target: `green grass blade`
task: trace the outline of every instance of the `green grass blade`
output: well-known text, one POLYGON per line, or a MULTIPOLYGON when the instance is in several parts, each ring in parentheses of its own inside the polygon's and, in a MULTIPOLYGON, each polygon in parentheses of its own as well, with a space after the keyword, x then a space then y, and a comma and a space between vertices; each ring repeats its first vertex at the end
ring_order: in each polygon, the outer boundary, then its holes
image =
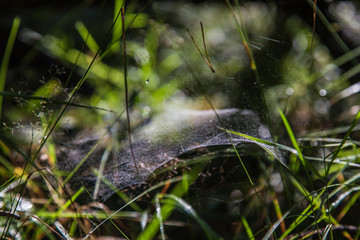
POLYGON ((112 149, 112 145, 110 144, 105 150, 102 156, 100 161, 100 165, 96 179, 96 181, 93 194, 93 198, 96 199, 97 197, 100 186, 101 178, 102 178, 106 163, 110 154, 112 149))
POLYGON ((265 240, 270 239, 274 232, 281 223, 287 216, 290 212, 291 211, 289 211, 284 214, 283 215, 280 219, 277 220, 265 235, 262 239, 265 240))
POLYGON ((15 178, 17 177, 13 176, 4 183, 0 186, 0 192, 1 192, 9 185, 17 179, 15 178))
POLYGON ((159 227, 161 235, 161 239, 164 240, 165 240, 165 233, 163 221, 162 215, 162 211, 160 203, 160 196, 161 198, 162 194, 157 194, 155 197, 156 214, 157 219, 159 223, 159 227))
POLYGON ((312 164, 308 163, 305 159, 299 146, 296 139, 294 134, 290 126, 290 125, 281 109, 278 109, 278 111, 284 124, 292 144, 296 150, 299 158, 301 162, 304 167, 308 177, 308 179, 310 186, 312 186, 312 182, 309 174, 309 170, 316 175, 321 178, 321 176, 312 164))
POLYGON ((353 195, 343 208, 342 208, 340 213, 338 214, 337 219, 340 220, 348 213, 351 208, 352 210, 352 208, 356 202, 358 202, 359 197, 360 199, 360 192, 357 192, 357 193, 353 195))
MULTIPOLYGON (((146 226, 145 230, 141 232, 137 239, 142 240, 153 239, 159 230, 160 226, 160 224, 157 218, 155 218, 146 226)), ((188 174, 188 182, 189 182, 188 186, 190 186, 192 182, 193 182, 204 167, 204 165, 202 164, 198 164, 194 166, 193 166, 188 174)), ((162 209, 162 218, 164 222, 170 215, 174 209, 175 207, 174 203, 171 202, 164 205, 162 209)), ((172 194, 178 197, 180 197, 186 193, 189 190, 184 188, 184 184, 181 182, 177 184, 172 192, 172 194)))
POLYGON ((251 228, 248 223, 245 217, 243 216, 241 216, 241 221, 245 230, 246 233, 249 239, 256 239, 253 237, 255 237, 251 229, 251 228))
MULTIPOLYGON (((296 224, 298 224, 305 220, 317 209, 321 206, 321 202, 319 197, 324 193, 324 191, 320 192, 317 197, 318 198, 313 198, 308 190, 294 177, 292 172, 287 172, 289 173, 288 177, 290 181, 301 194, 312 204, 308 206, 308 208, 304 210, 302 216, 297 219, 293 223, 287 230, 283 235, 283 237, 287 236, 290 232, 294 230, 298 225, 296 224)), ((284 150, 291 152, 298 156, 299 152, 295 149, 279 144, 275 143, 265 140, 257 138, 244 134, 228 130, 227 131, 227 132, 246 138, 253 141, 261 146, 261 145, 265 145, 277 147, 284 150)), ((302 154, 303 158, 305 157, 302 154)), ((300 150, 299 146, 298 149, 300 150)), ((292 138, 295 139, 295 137, 292 138)))
POLYGON ((327 166, 326 176, 328 175, 330 168, 331 165, 337 157, 343 147, 349 138, 351 133, 357 124, 360 118, 360 110, 359 110, 349 129, 348 130, 345 135, 337 149, 335 151, 331 158, 331 161, 328 167, 327 166))
MULTIPOLYGON (((124 202, 130 202, 131 200, 125 193, 120 190, 117 189, 113 183, 112 183, 107 179, 103 176, 101 176, 101 180, 111 189, 113 190, 115 194, 119 196, 124 202)), ((134 202, 132 202, 129 206, 133 208, 134 210, 138 212, 142 212, 143 210, 134 202)), ((95 175, 100 176, 100 172, 95 169, 93 171, 95 175)))
POLYGON ((240 136, 253 141, 258 144, 262 144, 275 147, 279 147, 281 149, 288 151, 292 153, 297 154, 297 151, 294 149, 284 145, 272 142, 262 139, 258 138, 245 134, 230 130, 225 130, 228 132, 232 134, 240 136))
POLYGON ((97 148, 100 143, 101 138, 91 149, 83 158, 77 165, 70 173, 64 181, 63 185, 64 184, 65 185, 73 176, 85 162, 93 152, 97 148))
POLYGON ((351 194, 351 193, 360 191, 360 186, 355 187, 351 188, 350 189, 343 193, 331 204, 330 211, 335 208, 338 207, 339 204, 347 197, 351 194))
POLYGON ((210 227, 196 212, 192 206, 182 199, 172 194, 165 194, 164 196, 163 194, 163 199, 166 198, 168 198, 174 201, 182 210, 195 219, 202 228, 204 231, 207 237, 207 239, 221 239, 221 238, 217 233, 213 231, 210 227))
MULTIPOLYGON (((358 47, 354 49, 345 53, 331 62, 323 68, 321 68, 316 72, 314 74, 314 78, 318 79, 329 73, 337 67, 339 67, 352 60, 360 55, 360 47, 358 47)), ((326 89, 334 89, 334 87, 338 85, 338 83, 331 82, 326 85, 326 89)))
POLYGON ((339 193, 342 190, 351 184, 359 179, 360 179, 360 173, 359 173, 357 174, 356 174, 344 182, 337 188, 332 192, 329 194, 329 198, 330 198, 335 195, 339 193))
POLYGON ((144 191, 140 194, 134 198, 130 201, 129 201, 124 205, 120 208, 108 216, 105 220, 100 223, 89 232, 83 239, 83 240, 88 239, 93 232, 94 232, 101 226, 108 221, 114 216, 119 213, 126 207, 130 205, 140 198, 153 191, 165 185, 181 181, 182 177, 174 177, 174 178, 164 181, 144 191))
POLYGON ((82 187, 71 197, 72 198, 68 200, 58 211, 58 213, 60 213, 68 208, 81 194, 84 190, 84 187, 82 187))
POLYGON ((58 221, 54 221, 56 222, 54 224, 56 228, 66 240, 72 239, 70 235, 66 230, 62 224, 58 221))
MULTIPOLYGON (((317 209, 317 206, 312 206, 310 205, 306 207, 299 215, 290 225, 287 229, 279 238, 280 240, 283 239, 287 236, 294 230, 304 221, 311 215, 313 211, 317 209)), ((316 201, 320 199, 320 196, 316 196, 318 197, 314 200, 316 201)))
POLYGON ((333 226, 332 224, 328 224, 325 229, 323 235, 322 240, 324 240, 329 239, 327 237, 330 232, 331 235, 331 231, 333 226))
POLYGON ((304 158, 296 139, 294 134, 291 128, 289 123, 286 118, 283 112, 279 109, 278 110, 278 111, 281 117, 286 129, 290 139, 292 143, 292 144, 296 150, 298 154, 298 156, 300 160, 304 167, 306 167, 305 159, 304 158))
MULTIPOLYGON (((230 0, 225 0, 231 13, 233 16, 239 33, 245 49, 248 55, 250 62, 251 69, 255 71, 257 69, 254 57, 253 56, 251 49, 248 43, 247 35, 246 30, 244 26, 243 20, 242 20, 240 8, 239 9, 240 19, 241 17, 241 22, 240 24, 235 14, 235 12, 233 7, 229 1, 230 0)), ((237 5, 239 5, 238 2, 237 5)))
MULTIPOLYGON (((12 51, 16 37, 21 21, 20 17, 15 17, 13 21, 13 23, 8 40, 0 68, 0 91, 4 91, 8 67, 12 51)), ((1 121, 2 106, 3 98, 0 94, 0 119, 1 121)))
POLYGON ((120 48, 120 40, 122 36, 123 29, 122 28, 122 21, 120 16, 121 10, 124 4, 124 0, 115 0, 114 3, 114 14, 113 27, 112 32, 113 30, 112 39, 112 43, 111 50, 114 52, 118 51, 120 48))
MULTIPOLYGON (((340 48, 345 52, 347 53, 351 51, 350 50, 346 44, 342 39, 338 33, 338 32, 335 27, 334 24, 330 23, 326 17, 323 13, 319 8, 316 8, 316 13, 319 18, 327 28, 328 30, 332 35, 335 40, 340 48)), ((358 63, 354 56, 352 58, 352 63, 355 65, 359 64, 358 63)), ((307 0, 308 4, 312 6, 313 6, 314 3, 313 0, 307 0)))
MULTIPOLYGON (((41 218, 67 218, 72 219, 76 218, 97 219, 107 219, 112 212, 96 211, 87 212, 85 211, 81 212, 77 212, 69 210, 70 211, 64 211, 58 214, 57 212, 47 211, 45 211, 39 212, 35 215, 41 218)), ((110 219, 133 218, 135 219, 140 217, 140 213, 131 211, 123 211, 112 215, 110 219)))
POLYGON ((84 42, 94 55, 99 49, 99 46, 86 27, 81 21, 79 21, 75 23, 75 26, 80 35, 84 42))

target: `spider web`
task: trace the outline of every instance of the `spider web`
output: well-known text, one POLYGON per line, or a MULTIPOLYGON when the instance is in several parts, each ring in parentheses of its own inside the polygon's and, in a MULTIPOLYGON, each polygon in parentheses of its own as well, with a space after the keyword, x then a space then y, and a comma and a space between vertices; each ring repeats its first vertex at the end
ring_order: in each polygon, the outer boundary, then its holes
MULTIPOLYGON (((113 149, 105 161, 102 175, 116 188, 121 189, 133 185, 144 183, 149 176, 158 168, 169 161, 182 154, 198 148, 219 145, 231 145, 229 135, 222 129, 227 129, 245 133, 249 135, 265 139, 270 139, 270 134, 268 128, 262 124, 257 114, 253 111, 234 108, 216 110, 216 115, 213 110, 189 110, 169 109, 153 118, 150 123, 145 125, 133 134, 133 150, 137 168, 134 165, 129 145, 125 145, 118 151, 113 149)), ((77 165, 89 152, 100 138, 94 137, 80 138, 69 143, 63 149, 59 163, 61 169, 70 171, 74 169, 77 165)), ((97 176, 94 172, 94 169, 98 170, 101 164, 101 160, 104 154, 105 148, 99 146, 88 158, 71 180, 73 187, 77 187, 81 184, 85 186, 92 192, 95 188, 97 176)), ((95 197, 99 200, 105 200, 115 192, 102 181, 95 197)), ((231 135, 232 144, 248 143, 250 141, 238 136, 231 135)), ((104 145, 107 139, 103 139, 104 145)))
MULTIPOLYGON (((183 45, 179 50, 177 57, 181 59, 181 67, 162 80, 164 85, 171 81, 178 86, 178 90, 183 93, 186 99, 204 99, 210 110, 195 110, 198 106, 181 107, 173 104, 163 103, 165 109, 153 114, 148 123, 139 128, 131 130, 132 145, 134 158, 131 153, 131 149, 126 138, 119 145, 113 143, 111 135, 102 139, 100 134, 86 134, 68 142, 60 148, 58 168, 68 171, 77 170, 71 180, 72 187, 76 188, 84 185, 90 192, 94 192, 94 199, 105 200, 115 192, 104 181, 100 181, 96 171, 116 189, 122 189, 134 185, 146 182, 147 178, 157 169, 166 163, 180 155, 199 148, 219 145, 246 144, 250 141, 235 135, 230 136, 223 129, 232 130, 263 139, 270 140, 270 132, 263 118, 268 115, 266 108, 263 101, 261 87, 250 68, 246 70, 238 66, 250 66, 249 60, 245 50, 239 44, 239 38, 236 28, 228 32, 228 9, 224 8, 218 12, 219 21, 214 19, 212 15, 208 15, 203 8, 194 5, 192 8, 196 14, 189 16, 184 12, 187 17, 175 19, 181 25, 192 26, 191 31, 195 29, 192 23, 202 21, 209 27, 212 23, 220 24, 218 28, 211 29, 206 37, 212 44, 213 49, 218 48, 220 54, 214 54, 213 62, 217 72, 214 74, 204 65, 193 43, 183 45), (91 148, 100 141, 99 146, 88 156, 91 148), (224 66, 223 62, 227 62, 234 67, 229 68, 224 66), (78 165, 86 156, 86 160, 78 170, 78 165), (221 99, 218 103, 215 98, 221 99)), ((179 34, 170 30, 160 36, 173 44, 184 40, 180 30, 179 34)), ((258 6, 248 5, 249 13, 267 12, 266 5, 262 4, 260 9, 258 6)), ((253 25, 255 34, 266 34, 272 28, 268 27, 259 29, 253 25)), ((167 12, 178 12, 178 5, 170 5, 167 12)), ((272 14, 259 14, 259 16, 267 16, 267 20, 262 22, 271 23, 272 14)), ((162 10, 161 5, 154 5, 155 11, 159 11, 166 15, 162 10)), ((166 47, 162 50, 169 56, 166 47)), ((251 22, 251 13, 247 20, 251 22)), ((184 11, 187 7, 181 7, 184 11)), ((148 91, 156 91, 155 88, 148 91)), ((146 102, 147 98, 141 99, 146 102)))

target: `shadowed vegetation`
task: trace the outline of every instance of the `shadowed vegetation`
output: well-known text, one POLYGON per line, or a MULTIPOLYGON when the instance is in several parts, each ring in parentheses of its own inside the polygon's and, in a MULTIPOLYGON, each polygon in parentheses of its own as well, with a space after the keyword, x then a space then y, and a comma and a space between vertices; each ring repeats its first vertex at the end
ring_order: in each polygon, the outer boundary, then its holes
POLYGON ((359 239, 359 192, 360 164, 358 157, 360 107, 359 102, 359 43, 360 5, 355 1, 131 1, 116 0, 51 3, 38 1, 1 2, 0 73, 0 230, 3 239, 133 239, 359 239))

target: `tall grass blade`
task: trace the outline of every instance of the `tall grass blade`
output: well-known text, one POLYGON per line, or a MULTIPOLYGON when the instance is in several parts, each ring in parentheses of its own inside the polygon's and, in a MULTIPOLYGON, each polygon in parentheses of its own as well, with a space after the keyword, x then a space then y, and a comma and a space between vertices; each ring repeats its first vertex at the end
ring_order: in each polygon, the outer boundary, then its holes
MULTIPOLYGON (((299 215, 290 225, 287 229, 279 238, 281 240, 285 238, 287 236, 294 230, 313 213, 311 212, 316 209, 316 206, 312 206, 310 205, 306 207, 299 215), (309 210, 312 208, 313 208, 313 210, 309 210)), ((320 199, 319 195, 315 200, 315 201, 320 200, 320 199)))
POLYGON ((62 224, 58 221, 54 221, 56 222, 54 224, 57 229, 62 235, 66 240, 71 240, 73 239, 70 235, 66 230, 62 224))
POLYGON ((328 239, 328 237, 327 239, 329 232, 330 234, 333 226, 332 224, 328 224, 325 229, 323 235, 322 240, 324 240, 328 239))
MULTIPOLYGON (((103 176, 101 176, 101 180, 111 189, 115 192, 115 194, 119 196, 124 202, 130 202, 131 200, 125 193, 120 190, 119 190, 115 187, 113 183, 112 183, 107 179, 103 176)), ((138 212, 142 212, 143 210, 134 202, 132 202, 129 206, 133 208, 133 210, 137 211, 138 212)), ((95 175, 100 176, 100 173, 95 168, 94 171, 95 175)))
POLYGON ((234 10, 233 7, 229 1, 230 0, 225 0, 231 13, 233 16, 239 33, 245 49, 248 55, 250 62, 251 69, 255 71, 257 69, 254 57, 253 56, 251 48, 249 46, 247 36, 246 29, 244 26, 243 21, 241 15, 240 9, 239 7, 239 12, 241 20, 241 23, 239 23, 239 21, 237 18, 234 10))
POLYGON ((120 19, 121 20, 120 16, 121 12, 122 7, 123 9, 124 4, 124 0, 115 0, 114 3, 114 16, 113 25, 112 32, 113 30, 112 37, 112 43, 111 50, 115 52, 119 50, 120 48, 120 42, 119 40, 121 39, 123 32, 123 24, 118 20, 120 19))
POLYGON ((153 191, 167 184, 168 184, 169 180, 172 184, 173 183, 181 181, 182 177, 175 177, 173 178, 168 180, 160 183, 144 191, 140 194, 124 205, 120 208, 114 212, 103 221, 91 230, 83 239, 84 240, 89 238, 93 232, 94 232, 101 226, 108 221, 114 216, 124 209, 126 207, 133 203, 140 198, 153 191))
MULTIPOLYGON (((357 64, 342 74, 330 85, 328 85, 328 90, 336 89, 344 83, 353 77, 359 74, 360 72, 360 64, 357 64)), ((352 88, 356 88, 358 86, 354 84, 353 86, 355 86, 352 88)))
POLYGON ((97 148, 100 143, 100 139, 91 149, 83 158, 65 179, 63 184, 65 185, 73 176, 85 162, 93 152, 97 148))
POLYGON ((86 27, 81 21, 79 21, 75 23, 75 26, 80 35, 84 42, 94 55, 99 49, 99 46, 86 27))
POLYGON ((360 192, 358 192, 352 196, 348 201, 345 206, 341 209, 340 213, 336 216, 336 220, 339 222, 341 221, 344 216, 345 216, 358 200, 360 197, 360 192))
MULTIPOLYGON (((275 213, 278 219, 279 220, 284 218, 281 210, 281 206, 277 197, 275 193, 276 192, 272 193, 273 197, 273 202, 275 213)), ((286 231, 286 228, 285 223, 283 220, 280 224, 280 228, 282 232, 282 233, 286 231)))
POLYGON ((171 194, 166 194, 161 198, 168 198, 174 201, 182 210, 195 219, 202 228, 204 231, 207 237, 207 239, 221 239, 221 238, 217 233, 213 231, 207 223, 199 216, 198 215, 191 205, 187 203, 187 202, 180 198, 175 195, 171 194))
POLYGON ((161 239, 164 240, 165 240, 165 233, 163 221, 162 215, 162 211, 160 203, 160 200, 159 200, 162 196, 162 194, 157 194, 155 197, 156 214, 157 220, 158 218, 160 232, 161 234, 161 239))
POLYGON ((326 176, 328 175, 330 168, 330 167, 334 161, 337 157, 343 147, 349 138, 352 131, 354 129, 358 122, 360 118, 360 109, 357 114, 350 127, 346 133, 343 139, 336 150, 335 151, 332 155, 331 160, 331 161, 328 166, 326 172, 326 176))
POLYGON ((310 185, 312 188, 312 182, 310 177, 309 170, 310 169, 312 173, 316 174, 319 177, 321 177, 317 170, 311 164, 306 161, 298 144, 294 134, 290 126, 290 125, 281 109, 278 109, 278 111, 284 124, 290 139, 292 143, 298 154, 298 156, 301 162, 305 169, 308 179, 310 185))
POLYGON ((329 198, 333 197, 334 196, 344 189, 345 188, 346 188, 351 184, 358 180, 359 178, 360 180, 360 173, 358 173, 356 174, 350 178, 348 179, 339 186, 333 191, 329 194, 329 198))
POLYGON ((59 215, 69 207, 82 193, 85 190, 84 187, 82 187, 71 197, 72 198, 68 200, 57 212, 58 216, 59 215))
POLYGON ((208 52, 206 45, 204 30, 202 21, 200 21, 201 30, 202 34, 203 43, 206 56, 207 59, 210 65, 212 71, 215 73, 215 71, 213 67, 212 66, 212 65, 208 52))
POLYGON ((200 54, 203 59, 208 66, 214 74, 215 72, 215 71, 211 63, 206 46, 204 33, 203 26, 202 22, 200 21, 201 28, 202 34, 203 43, 205 51, 206 57, 204 55, 200 49, 194 38, 189 30, 190 29, 186 29, 188 33, 188 34, 196 47, 200 54))
MULTIPOLYGON (((160 224, 157 218, 154 218, 140 234, 137 238, 138 240, 142 240, 153 239, 158 231, 159 231, 160 225, 160 224)), ((195 164, 191 169, 188 174, 187 172, 189 182, 188 186, 192 185, 191 184, 197 177, 204 167, 204 165, 202 164, 195 164)), ((172 202, 165 204, 162 209, 162 218, 164 222, 171 214, 175 207, 175 204, 172 202)), ((184 195, 184 194, 189 190, 184 188, 184 184, 180 181, 175 187, 171 193, 172 194, 178 197, 180 197, 184 195)))
POLYGON ((127 77, 127 57, 126 44, 125 23, 125 11, 123 6, 121 10, 122 30, 123 50, 123 58, 124 64, 123 62, 124 70, 123 74, 124 78, 124 82, 125 102, 126 111, 127 125, 127 130, 128 138, 131 154, 132 159, 135 169, 139 174, 138 169, 138 168, 133 149, 132 141, 131 136, 131 124, 130 119, 129 98, 128 82, 127 77))
MULTIPOLYGON (((9 63, 14 44, 16 37, 21 21, 20 17, 15 17, 13 21, 12 27, 10 33, 2 61, 0 69, 0 91, 4 91, 7 73, 9 63)), ((2 111, 2 107, 3 97, 4 96, 0 95, 0 120, 1 122, 2 111)))
MULTIPOLYGON (((346 44, 341 38, 336 29, 334 25, 329 22, 326 17, 323 13, 319 8, 316 8, 316 11, 317 15, 327 28, 328 30, 332 35, 335 40, 340 48, 346 53, 350 52, 350 50, 346 44)), ((314 6, 314 1, 312 0, 307 0, 308 4, 312 7, 314 6)), ((358 60, 357 62, 356 58, 352 57, 352 62, 354 65, 358 65, 358 60)))
POLYGON ((255 237, 250 226, 249 225, 245 217, 243 216, 241 216, 241 221, 245 230, 246 233, 249 239, 255 239, 255 237))
POLYGON ((282 119, 288 134, 291 141, 298 154, 298 156, 300 160, 304 167, 306 167, 305 159, 304 158, 296 139, 288 121, 287 120, 283 112, 279 109, 278 110, 278 111, 282 119))
POLYGON ((2 192, 5 188, 6 190, 6 187, 10 185, 10 184, 16 180, 16 178, 17 177, 13 176, 4 183, 0 186, 0 192, 2 192))
POLYGON ((112 148, 110 144, 109 147, 107 147, 102 156, 100 161, 100 165, 94 189, 93 198, 96 199, 97 197, 100 186, 101 178, 102 178, 106 163, 110 154, 112 148))
POLYGON ((276 221, 265 235, 262 239, 263 240, 265 240, 270 239, 274 232, 277 228, 284 220, 290 212, 291 211, 287 211, 281 218, 276 221))
MULTIPOLYGON (((317 198, 313 198, 310 193, 293 175, 294 173, 287 168, 280 160, 279 162, 283 164, 288 171, 288 177, 293 185, 298 189, 303 196, 311 203, 303 212, 300 217, 296 219, 284 233, 280 239, 284 238, 286 236, 293 230, 302 222, 313 214, 316 209, 321 205, 321 201, 320 197, 324 192, 324 190, 318 194, 317 198)), ((275 146, 295 154, 295 155, 299 155, 297 150, 280 144, 270 142, 265 140, 249 136, 245 134, 240 133, 228 130, 227 132, 238 135, 251 140, 263 147, 265 150, 264 144, 270 146, 275 146)), ((284 215, 280 218, 283 219, 284 215)))
POLYGON ((338 207, 339 204, 347 197, 353 192, 357 192, 360 191, 360 186, 356 187, 351 188, 345 192, 340 195, 331 205, 330 210, 331 212, 334 208, 338 207))
POLYGON ((312 37, 310 48, 313 48, 313 44, 315 36, 316 19, 317 1, 317 0, 314 0, 313 5, 313 22, 312 37))

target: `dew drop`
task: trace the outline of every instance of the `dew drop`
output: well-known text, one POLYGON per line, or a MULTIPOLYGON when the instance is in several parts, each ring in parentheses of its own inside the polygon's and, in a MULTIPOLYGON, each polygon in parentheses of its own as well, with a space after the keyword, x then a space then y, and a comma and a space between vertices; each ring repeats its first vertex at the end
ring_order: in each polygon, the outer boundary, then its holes
POLYGON ((149 83, 149 79, 148 78, 145 82, 147 85, 149 83))
POLYGON ((319 92, 319 95, 322 96, 326 96, 327 92, 325 89, 321 89, 319 92))
POLYGON ((295 91, 292 87, 288 87, 286 90, 286 94, 289 96, 293 95, 295 91))

